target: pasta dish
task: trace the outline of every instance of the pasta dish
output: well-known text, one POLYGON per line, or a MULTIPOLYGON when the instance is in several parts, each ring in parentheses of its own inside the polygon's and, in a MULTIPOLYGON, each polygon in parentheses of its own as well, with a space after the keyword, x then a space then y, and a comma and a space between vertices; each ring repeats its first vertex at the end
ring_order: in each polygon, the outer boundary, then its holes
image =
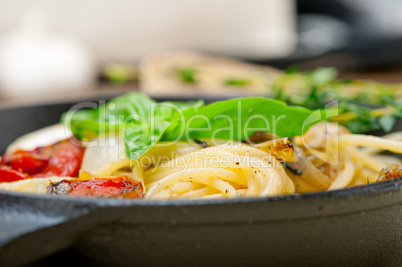
POLYGON ((347 128, 337 123, 340 111, 335 106, 322 110, 313 110, 287 105, 281 101, 265 98, 243 98, 226 100, 206 105, 202 101, 186 102, 164 102, 158 103, 141 93, 131 93, 116 98, 95 108, 91 105, 75 107, 63 115, 60 124, 48 127, 19 138, 9 146, 0 163, 0 189, 30 193, 90 197, 107 197, 157 199, 204 199, 273 196, 340 189, 374 183, 402 176, 402 166, 397 154, 402 153, 402 133, 394 132, 382 137, 353 133, 347 128))

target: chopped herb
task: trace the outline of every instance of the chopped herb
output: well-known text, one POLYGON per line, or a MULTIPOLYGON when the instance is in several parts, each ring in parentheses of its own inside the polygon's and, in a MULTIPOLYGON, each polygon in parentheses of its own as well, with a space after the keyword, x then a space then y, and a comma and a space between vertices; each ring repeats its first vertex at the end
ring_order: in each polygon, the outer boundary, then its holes
POLYGON ((228 79, 224 81, 224 84, 230 86, 246 86, 250 84, 251 82, 250 80, 244 79, 228 79))
POLYGON ((177 75, 178 75, 182 82, 190 84, 196 84, 197 82, 196 75, 197 77, 198 71, 199 70, 189 67, 191 68, 176 68, 175 71, 177 75))
POLYGON ((321 67, 311 71, 310 76, 312 81, 315 86, 319 86, 320 85, 325 84, 333 80, 338 76, 338 72, 337 69, 328 67, 321 67))
POLYGON ((297 175, 302 175, 302 171, 298 169, 294 168, 291 166, 286 162, 281 162, 283 166, 294 174, 297 175))
POLYGON ((104 74, 111 82, 120 84, 123 83, 136 80, 138 77, 138 71, 134 66, 122 64, 109 64, 104 67, 103 72, 104 74))
POLYGON ((209 147, 208 143, 206 141, 198 139, 194 139, 194 142, 198 144, 203 148, 205 148, 209 147))
POLYGON ((391 131, 395 124, 397 119, 402 119, 402 101, 399 97, 402 93, 401 85, 389 85, 378 83, 373 81, 353 80, 335 80, 337 73, 336 69, 330 68, 319 68, 310 72, 304 72, 286 71, 275 83, 272 88, 274 98, 295 105, 313 109, 325 108, 327 104, 337 101, 340 114, 330 119, 330 121, 336 121, 350 130, 354 133, 364 133, 370 131, 382 129, 386 132, 391 131))
POLYGON ((300 66, 294 65, 291 66, 285 70, 285 74, 288 74, 297 73, 301 71, 300 66))

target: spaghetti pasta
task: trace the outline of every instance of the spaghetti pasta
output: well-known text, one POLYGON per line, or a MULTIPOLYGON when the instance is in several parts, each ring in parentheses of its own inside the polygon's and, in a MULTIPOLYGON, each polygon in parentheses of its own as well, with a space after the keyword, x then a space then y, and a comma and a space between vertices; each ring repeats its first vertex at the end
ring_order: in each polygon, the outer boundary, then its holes
MULTIPOLYGON (((270 196, 325 190, 335 190, 355 185, 376 182, 376 175, 381 169, 391 163, 400 162, 396 157, 372 154, 381 150, 402 151, 402 142, 394 139, 400 134, 393 134, 391 139, 360 135, 353 135, 342 129, 342 134, 337 135, 330 131, 322 131, 324 124, 318 124, 310 129, 307 136, 312 136, 310 144, 322 152, 325 144, 335 143, 334 138, 339 139, 338 149, 339 155, 339 161, 335 166, 325 162, 309 153, 307 149, 300 146, 295 148, 299 153, 296 162, 281 163, 265 146, 229 141, 213 146, 209 140, 204 140, 208 147, 182 142, 171 144, 161 144, 153 148, 146 154, 136 160, 129 160, 125 154, 120 153, 120 158, 115 156, 100 161, 97 157, 98 165, 91 163, 90 156, 94 157, 94 152, 109 155, 117 152, 121 143, 118 139, 123 137, 117 135, 108 137, 111 145, 101 147, 101 153, 97 147, 87 149, 81 169, 81 178, 101 176, 126 176, 130 179, 135 179, 141 183, 143 188, 144 199, 199 199, 270 196), (287 168, 286 164, 300 170, 303 174, 295 174, 287 168), (376 148, 371 150, 367 148, 376 148)), ((0 189, 37 193, 45 193, 48 185, 68 178, 53 177, 48 179, 44 178, 37 178, 7 183, 0 183, 0 189)))
MULTIPOLYGON (((373 157, 373 152, 385 149, 395 151, 402 151, 402 142, 383 138, 360 135, 353 135, 344 130, 341 135, 329 134, 322 131, 324 125, 320 124, 311 128, 307 136, 315 136, 310 139, 314 143, 314 147, 321 150, 324 144, 334 143, 334 138, 339 138, 339 163, 333 166, 324 162, 317 163, 318 159, 311 155, 306 157, 308 151, 304 150, 304 154, 299 154, 299 159, 295 162, 286 163, 301 170, 304 174, 294 174, 265 147, 241 142, 221 142, 227 144, 212 146, 208 139, 204 141, 210 145, 206 148, 201 146, 183 142, 156 146, 143 156, 134 161, 128 159, 124 154, 120 153, 120 158, 115 156, 102 160, 97 159, 98 165, 91 163, 90 156, 94 157, 94 152, 109 155, 116 152, 121 143, 118 135, 108 137, 109 143, 114 145, 102 147, 100 153, 98 147, 87 149, 81 170, 92 178, 97 175, 108 176, 126 176, 141 182, 143 187, 144 199, 177 199, 226 198, 258 196, 270 196, 324 190, 333 190, 376 181, 375 174, 392 162, 400 162, 396 157, 379 155, 373 157), (370 150, 366 147, 373 147, 378 150, 370 150), (327 138, 330 142, 323 142, 327 138)), ((41 178, 30 179, 8 183, 0 183, 0 189, 39 193, 46 193, 45 188, 52 182, 60 181, 67 178, 54 177, 49 179, 41 178)), ((394 133, 393 137, 400 136, 394 133)))

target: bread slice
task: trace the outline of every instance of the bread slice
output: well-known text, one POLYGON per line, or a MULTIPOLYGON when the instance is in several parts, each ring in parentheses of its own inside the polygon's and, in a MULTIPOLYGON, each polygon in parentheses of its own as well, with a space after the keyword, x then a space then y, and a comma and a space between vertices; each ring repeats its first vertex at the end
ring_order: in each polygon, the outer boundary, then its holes
POLYGON ((265 66, 261 66, 223 57, 202 54, 202 53, 183 51, 185 52, 168 52, 153 54, 142 59, 140 63, 140 89, 150 95, 154 96, 185 95, 183 96, 202 95, 232 96, 251 95, 262 95, 269 94, 272 83, 281 73, 281 71, 272 67, 265 66))

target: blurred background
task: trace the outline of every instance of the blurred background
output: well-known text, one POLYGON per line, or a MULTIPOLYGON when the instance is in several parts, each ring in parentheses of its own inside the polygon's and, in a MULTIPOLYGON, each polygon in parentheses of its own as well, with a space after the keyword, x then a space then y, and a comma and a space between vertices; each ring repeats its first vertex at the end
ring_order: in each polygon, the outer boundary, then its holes
POLYGON ((268 88, 283 71, 297 65, 302 71, 329 66, 337 68, 340 78, 373 79, 381 82, 402 83, 402 2, 397 0, 247 0, 196 0, 192 1, 176 0, 122 0, 108 1, 102 0, 38 1, 18 0, 10 1, 0 0, 0 99, 3 103, 19 101, 31 102, 36 100, 78 97, 95 92, 142 90, 152 95, 240 95, 269 94, 268 88))

